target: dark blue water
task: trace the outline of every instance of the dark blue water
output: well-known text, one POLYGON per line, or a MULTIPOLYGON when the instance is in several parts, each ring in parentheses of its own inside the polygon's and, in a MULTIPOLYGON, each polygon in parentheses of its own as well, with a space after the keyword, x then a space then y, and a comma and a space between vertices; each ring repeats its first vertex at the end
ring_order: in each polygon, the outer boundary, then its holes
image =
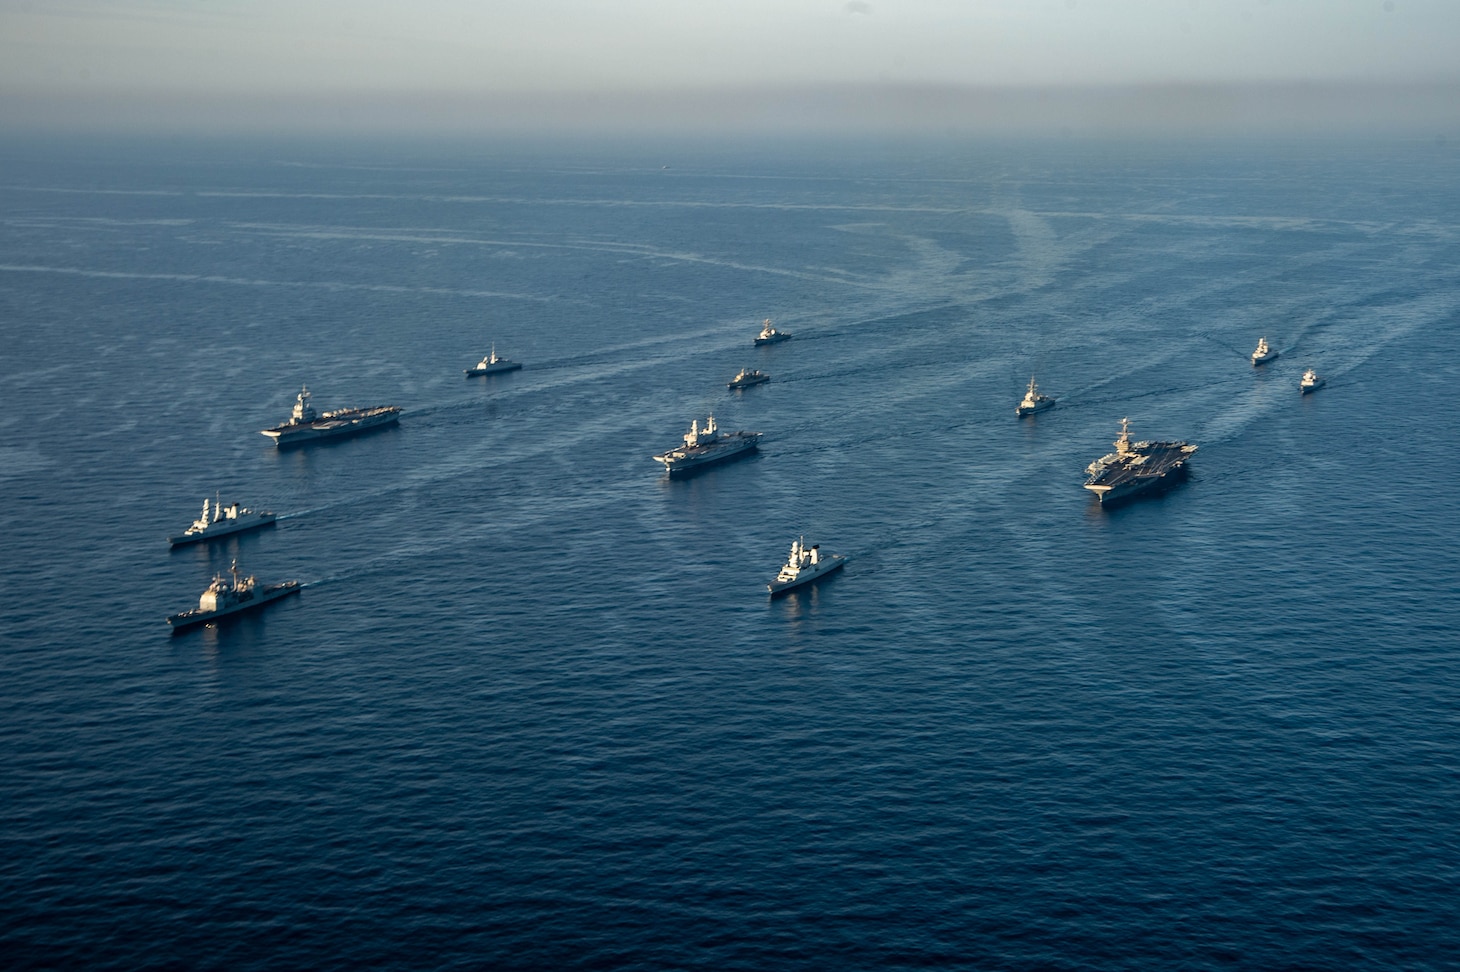
POLYGON ((397 146, 4 144, 0 153, 0 951, 7 967, 1308 969, 1455 968, 1460 948, 1460 564, 1460 189, 1455 148, 1431 143, 1109 145, 1065 143, 439 149, 397 146), (1137 436, 1197 442, 1190 481, 1164 496, 1106 512, 1079 485, 1128 415, 1137 436), (305 381, 321 407, 398 403, 399 428, 313 449, 279 453, 257 431, 282 419, 305 381), (233 557, 266 582, 297 576, 307 589, 259 615, 173 637, 166 626, 233 557), (723 426, 764 432, 759 456, 670 483, 651 458, 712 410, 723 426), (215 492, 284 514, 277 528, 171 553, 165 544, 215 492), (771 604, 763 587, 798 534, 852 557, 840 576, 771 604), (492 344, 526 368, 488 381, 461 376, 492 344), (1012 412, 1031 373, 1061 407, 1022 422, 1012 412), (766 369, 774 382, 733 396, 723 385, 741 366, 766 369), (750 347, 764 317, 796 336, 773 348, 750 347), (1264 334, 1283 356, 1255 371, 1245 357, 1264 334), (1297 377, 1312 365, 1329 387, 1300 398, 1297 377))

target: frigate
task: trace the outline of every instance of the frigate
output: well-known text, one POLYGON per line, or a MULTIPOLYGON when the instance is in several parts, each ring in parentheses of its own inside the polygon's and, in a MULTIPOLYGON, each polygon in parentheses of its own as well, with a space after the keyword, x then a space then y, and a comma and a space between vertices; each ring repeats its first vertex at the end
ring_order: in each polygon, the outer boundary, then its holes
POLYGON ((770 319, 764 319, 762 330, 754 340, 756 346, 766 345, 776 343, 790 339, 792 335, 786 332, 780 331, 773 327, 770 319))
POLYGON ((242 507, 235 502, 225 506, 216 497, 210 510, 210 502, 205 497, 201 516, 190 525, 183 534, 167 538, 172 546, 189 544, 267 526, 275 522, 277 515, 270 511, 257 511, 242 507))
POLYGON ((781 568, 776 578, 767 585, 772 598, 776 596, 838 570, 845 564, 847 558, 843 555, 826 555, 821 553, 818 544, 807 546, 803 536, 793 542, 787 562, 781 568))
POLYGON ((756 369, 746 369, 742 368, 727 384, 728 388, 739 389, 767 382, 770 380, 769 375, 756 369))
POLYGON ((1016 416, 1021 417, 1032 414, 1054 407, 1056 399, 1043 395, 1038 392, 1034 377, 1032 377, 1023 400, 1016 407, 1016 416))
POLYGON ((495 374, 521 369, 521 364, 497 355, 494 345, 488 354, 476 365, 472 368, 465 370, 465 377, 471 377, 495 374))

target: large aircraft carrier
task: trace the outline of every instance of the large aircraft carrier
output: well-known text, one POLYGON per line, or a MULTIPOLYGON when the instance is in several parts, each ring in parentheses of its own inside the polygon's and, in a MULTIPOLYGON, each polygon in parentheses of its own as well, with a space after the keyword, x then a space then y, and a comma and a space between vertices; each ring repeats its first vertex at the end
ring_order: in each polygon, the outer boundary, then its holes
POLYGON ((1120 437, 1114 442, 1117 451, 1090 463, 1086 471, 1090 477, 1083 486, 1097 495, 1102 505, 1111 505, 1147 492, 1163 490, 1181 481, 1186 475, 1185 463, 1198 447, 1182 441, 1143 441, 1131 443, 1129 437, 1129 420, 1122 420, 1120 437))
POLYGON ((283 448, 329 438, 347 436, 397 423, 401 409, 396 406, 377 406, 366 408, 348 408, 318 413, 311 407, 309 390, 305 386, 297 398, 290 419, 279 426, 261 431, 265 435, 273 439, 278 447, 283 448))
POLYGON ((683 436, 683 445, 652 457, 663 464, 671 477, 682 476, 698 469, 753 452, 756 448, 760 433, 741 431, 721 433, 711 415, 702 429, 697 420, 692 423, 690 432, 683 436))

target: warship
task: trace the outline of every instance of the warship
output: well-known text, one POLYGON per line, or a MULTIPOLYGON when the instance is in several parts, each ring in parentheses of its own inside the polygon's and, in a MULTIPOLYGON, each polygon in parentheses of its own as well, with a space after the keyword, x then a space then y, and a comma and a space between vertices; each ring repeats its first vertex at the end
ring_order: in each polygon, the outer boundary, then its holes
POLYGON ((497 355, 493 346, 490 352, 475 367, 465 370, 465 377, 471 377, 495 374, 521 369, 523 365, 497 355))
POLYGON ((1279 356, 1278 350, 1271 348, 1266 341, 1265 336, 1260 339, 1256 348, 1251 355, 1251 361, 1254 366, 1260 365, 1272 360, 1279 356))
POLYGON ((298 592, 301 586, 299 581, 292 580, 260 588, 253 576, 242 577, 235 559, 230 568, 231 580, 220 573, 215 576, 200 598, 198 608, 168 616, 166 620, 176 632, 188 627, 256 608, 273 601, 298 592))
POLYGON ((378 406, 360 409, 342 409, 317 413, 310 403, 310 394, 306 385, 299 394, 289 420, 280 426, 264 430, 260 433, 271 437, 279 448, 303 444, 327 438, 347 436, 397 423, 401 409, 396 406, 378 406))
POLYGON ((1021 417, 1039 412, 1053 407, 1056 403, 1056 399, 1040 394, 1037 389, 1035 379, 1032 377, 1023 400, 1016 407, 1016 416, 1021 417))
POLYGON ((818 545, 806 546, 803 536, 793 541, 787 563, 782 566, 776 578, 767 585, 770 595, 774 597, 840 569, 847 562, 844 555, 821 555, 818 545))
POLYGON ((752 452, 756 449, 760 433, 742 431, 720 433, 712 414, 702 429, 696 419, 692 424, 690 432, 683 436, 683 445, 652 457, 663 464, 671 477, 684 474, 752 452))
POLYGON ((277 515, 270 511, 257 511, 241 507, 237 502, 224 506, 216 497, 210 510, 210 502, 205 497, 201 516, 190 525, 183 534, 167 538, 170 545, 176 546, 193 543, 267 526, 275 522, 277 515))
POLYGON ((773 327, 770 319, 764 319, 762 330, 754 340, 756 346, 766 345, 776 343, 790 339, 792 335, 786 332, 780 331, 773 327))
POLYGON ((727 384, 728 388, 739 389, 767 382, 771 379, 769 375, 756 369, 742 369, 727 384))
POLYGON ((1326 383, 1326 379, 1318 375, 1313 369, 1309 368, 1305 372, 1300 382, 1300 390, 1301 394, 1307 394, 1315 391, 1323 387, 1326 383))
POLYGON ((1181 441, 1153 441, 1129 442, 1129 418, 1122 418, 1120 436, 1114 443, 1116 451, 1091 463, 1086 471, 1090 477, 1083 486, 1097 495, 1102 505, 1112 505, 1146 492, 1164 489, 1180 481, 1186 474, 1185 464, 1198 447, 1181 441))

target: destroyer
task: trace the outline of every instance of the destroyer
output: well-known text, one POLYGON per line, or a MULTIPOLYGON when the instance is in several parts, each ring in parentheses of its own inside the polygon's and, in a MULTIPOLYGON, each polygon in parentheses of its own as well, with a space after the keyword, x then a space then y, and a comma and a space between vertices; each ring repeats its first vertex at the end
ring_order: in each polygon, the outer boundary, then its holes
POLYGON ((739 389, 767 382, 770 380, 769 375, 755 369, 741 369, 739 373, 731 379, 727 386, 732 389, 739 389))
POLYGON ((277 515, 270 511, 257 511, 243 508, 236 502, 226 506, 215 498, 210 512, 210 502, 205 498, 201 516, 188 527, 184 534, 168 538, 168 542, 174 546, 193 543, 267 526, 275 522, 277 515))
POLYGON ((786 332, 780 331, 773 327, 770 319, 764 319, 762 330, 754 340, 756 346, 766 345, 776 343, 790 339, 792 335, 786 332))
POLYGON ((489 354, 482 359, 475 367, 465 370, 465 377, 473 377, 501 373, 521 369, 523 365, 497 355, 493 346, 489 354))
POLYGON ((1056 399, 1040 394, 1037 389, 1035 379, 1032 377, 1023 400, 1016 407, 1016 416, 1021 417, 1039 412, 1053 407, 1056 403, 1056 399))
POLYGON ((1326 379, 1318 375, 1313 369, 1309 368, 1305 372, 1300 382, 1300 390, 1301 394, 1308 394, 1322 388, 1326 383, 1326 379))
POLYGON ((844 555, 821 555, 818 545, 806 546, 803 536, 792 543, 787 563, 782 566, 776 578, 767 585, 770 595, 774 597, 840 569, 847 562, 844 555))
POLYGON ((692 424, 690 432, 683 436, 683 445, 652 458, 663 463, 670 476, 682 475, 701 468, 748 454, 756 449, 760 433, 743 431, 720 433, 712 414, 702 430, 696 419, 692 424))
POLYGON ((299 394, 289 420, 282 425, 261 431, 265 435, 271 437, 279 448, 303 444, 321 439, 347 436, 394 424, 398 421, 400 408, 396 406, 378 406, 360 409, 342 409, 317 413, 310 403, 310 394, 306 385, 299 394))
POLYGON ((1085 471, 1090 475, 1083 487, 1097 494, 1102 505, 1112 505, 1145 492, 1164 489, 1180 481, 1186 474, 1185 464, 1198 447, 1181 441, 1153 441, 1129 442, 1129 418, 1122 418, 1120 437, 1114 442, 1116 451, 1090 464, 1085 471))
POLYGON ((1260 339, 1256 348, 1251 355, 1251 361, 1254 366, 1260 365, 1272 360, 1279 356, 1278 350, 1271 348, 1266 341, 1265 336, 1260 339))
POLYGON ((167 620, 175 632, 197 624, 209 622, 230 615, 254 609, 270 602, 298 592, 301 582, 294 580, 259 588, 253 575, 242 578, 235 559, 230 568, 231 580, 218 573, 201 596, 197 609, 169 616, 167 620))

